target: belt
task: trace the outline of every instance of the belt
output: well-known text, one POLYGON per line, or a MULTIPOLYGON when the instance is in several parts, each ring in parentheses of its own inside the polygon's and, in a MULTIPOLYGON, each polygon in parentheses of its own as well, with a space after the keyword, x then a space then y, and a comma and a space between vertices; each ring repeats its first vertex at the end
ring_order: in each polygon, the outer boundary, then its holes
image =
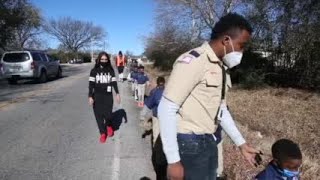
POLYGON ((216 141, 216 137, 212 134, 186 134, 178 133, 177 136, 178 138, 185 139, 202 139, 209 138, 209 139, 211 138, 216 141))

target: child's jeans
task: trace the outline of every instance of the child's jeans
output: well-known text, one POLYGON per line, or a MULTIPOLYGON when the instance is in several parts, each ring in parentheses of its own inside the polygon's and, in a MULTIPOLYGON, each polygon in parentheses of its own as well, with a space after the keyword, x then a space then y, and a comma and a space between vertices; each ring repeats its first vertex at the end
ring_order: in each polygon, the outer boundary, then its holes
POLYGON ((138 102, 144 102, 145 88, 145 84, 139 84, 137 85, 138 95, 138 102))
POLYGON ((131 89, 133 93, 135 93, 137 84, 136 82, 131 82, 131 89))

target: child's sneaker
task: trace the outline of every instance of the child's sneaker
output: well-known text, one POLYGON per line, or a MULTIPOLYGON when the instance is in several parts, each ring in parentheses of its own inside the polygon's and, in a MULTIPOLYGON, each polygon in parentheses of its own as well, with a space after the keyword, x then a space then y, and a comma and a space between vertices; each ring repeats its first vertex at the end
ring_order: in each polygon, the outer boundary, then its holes
POLYGON ((106 134, 101 134, 100 139, 100 143, 105 143, 107 138, 106 134))
POLYGON ((107 129, 108 137, 110 137, 114 136, 114 131, 112 127, 110 126, 108 126, 107 129))

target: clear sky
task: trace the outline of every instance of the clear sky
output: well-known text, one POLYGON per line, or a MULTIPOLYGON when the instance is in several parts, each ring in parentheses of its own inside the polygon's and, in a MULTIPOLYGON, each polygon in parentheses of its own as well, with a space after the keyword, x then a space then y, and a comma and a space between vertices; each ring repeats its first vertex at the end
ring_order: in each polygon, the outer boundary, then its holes
MULTIPOLYGON (((58 18, 64 16, 70 16, 73 18, 81 20, 90 21, 97 25, 104 27, 108 34, 106 40, 108 44, 106 50, 116 54, 121 49, 124 53, 127 49, 137 55, 141 54, 144 50, 143 37, 148 35, 153 29, 153 23, 155 4, 153 0, 31 0, 35 6, 41 9, 42 14, 46 18, 58 18)), ((59 43, 51 39, 48 42, 49 47, 56 48, 59 43)))

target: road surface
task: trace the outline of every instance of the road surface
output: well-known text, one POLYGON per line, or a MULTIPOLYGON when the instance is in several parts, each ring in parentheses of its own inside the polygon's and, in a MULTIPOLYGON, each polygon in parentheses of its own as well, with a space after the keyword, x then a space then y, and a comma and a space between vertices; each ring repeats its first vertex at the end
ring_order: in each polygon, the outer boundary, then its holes
MULTIPOLYGON (((119 83, 122 100, 122 106, 128 113, 128 123, 122 125, 113 138, 108 138, 106 144, 100 144, 98 131, 92 109, 87 103, 88 79, 91 63, 63 68, 67 77, 42 84, 25 83, 15 86, 7 85, 2 81, 0 85, 0 180, 103 180, 137 180, 145 176, 155 180, 150 157, 150 139, 141 139, 142 130, 138 125, 138 108, 134 106, 134 101, 130 94, 130 86, 126 83, 119 83)), ((120 108, 115 105, 115 109, 120 108)))

